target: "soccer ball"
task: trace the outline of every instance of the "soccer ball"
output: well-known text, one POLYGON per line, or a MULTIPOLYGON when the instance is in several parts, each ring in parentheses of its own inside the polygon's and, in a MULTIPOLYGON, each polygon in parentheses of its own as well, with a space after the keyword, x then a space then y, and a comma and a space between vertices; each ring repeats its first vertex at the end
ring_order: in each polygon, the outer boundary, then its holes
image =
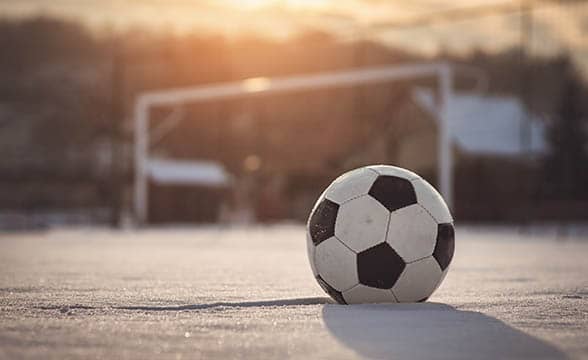
POLYGON ((418 302, 427 300, 444 279, 454 254, 454 233, 453 220, 448 208, 441 196, 430 184, 413 172, 395 166, 377 165, 359 168, 346 173, 334 180, 319 198, 311 212, 307 225, 307 248, 312 271, 319 285, 336 301, 342 304, 369 303, 418 302))

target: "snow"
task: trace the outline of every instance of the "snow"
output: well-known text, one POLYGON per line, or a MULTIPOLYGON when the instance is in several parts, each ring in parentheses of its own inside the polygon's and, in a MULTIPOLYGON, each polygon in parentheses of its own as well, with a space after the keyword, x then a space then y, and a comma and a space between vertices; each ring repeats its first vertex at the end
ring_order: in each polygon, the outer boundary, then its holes
POLYGON ((151 158, 148 163, 148 169, 150 177, 157 183, 166 184, 184 184, 197 185, 220 186, 226 186, 230 183, 231 179, 230 175, 226 172, 222 164, 210 161, 200 161, 178 160, 163 159, 151 158))
MULTIPOLYGON (((456 93, 448 102, 449 131, 452 137, 463 150, 473 154, 508 155, 523 155, 528 152, 539 154, 547 152, 547 145, 545 135, 545 126, 536 116, 529 114, 521 102, 513 97, 456 93), (529 132, 529 150, 522 140, 521 131, 526 127, 529 132)), ((430 90, 418 89, 414 93, 414 98, 419 105, 434 115, 438 112, 433 95, 430 90)))
POLYGON ((270 227, 149 229, 138 231, 117 231, 89 229, 0 234, 0 359, 39 358, 130 358, 134 359, 239 358, 270 359, 280 358, 503 359, 544 359, 588 358, 588 239, 585 231, 569 231, 570 236, 555 238, 555 232, 539 230, 519 232, 511 228, 479 228, 457 227, 456 254, 447 278, 428 303, 384 305, 336 305, 326 298, 312 277, 306 256, 304 228, 295 224, 270 227))

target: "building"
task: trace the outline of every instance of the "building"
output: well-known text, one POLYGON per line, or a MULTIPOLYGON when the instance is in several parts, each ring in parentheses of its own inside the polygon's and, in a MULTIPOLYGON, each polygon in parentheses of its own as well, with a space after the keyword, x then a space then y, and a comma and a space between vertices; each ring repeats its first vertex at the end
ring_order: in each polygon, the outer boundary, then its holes
POLYGON ((205 161, 171 160, 158 158, 151 158, 148 165, 149 187, 149 201, 148 222, 153 223, 211 223, 219 221, 223 208, 230 199, 230 190, 233 180, 231 175, 218 162, 205 161))
MULTIPOLYGON (((531 206, 541 184, 536 180, 541 169, 539 160, 549 151, 546 139, 546 126, 537 116, 530 113, 517 98, 508 96, 494 96, 457 92, 448 103, 450 137, 453 141, 455 212, 457 219, 475 221, 494 221, 525 220, 517 218, 528 211, 525 207, 531 206)), ((390 116, 388 127, 382 128, 370 138, 370 143, 350 156, 346 167, 351 168, 372 163, 385 163, 412 169, 435 185, 437 164, 438 119, 434 93, 426 89, 416 89, 390 116)))

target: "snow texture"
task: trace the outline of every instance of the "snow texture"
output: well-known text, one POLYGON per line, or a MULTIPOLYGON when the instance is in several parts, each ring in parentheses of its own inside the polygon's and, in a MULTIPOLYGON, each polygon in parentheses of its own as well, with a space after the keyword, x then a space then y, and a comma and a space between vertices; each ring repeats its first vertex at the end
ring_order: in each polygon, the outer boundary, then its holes
POLYGON ((0 235, 0 359, 63 358, 171 359, 252 358, 338 359, 359 358, 394 359, 543 359, 588 358, 588 243, 584 232, 558 240, 547 228, 518 232, 508 228, 457 228, 455 257, 445 281, 427 303, 376 305, 335 305, 326 297, 313 278, 306 256, 304 226, 285 225, 276 227, 175 229, 112 232, 107 230, 74 230, 0 235))
POLYGON ((151 158, 148 163, 149 174, 155 182, 163 184, 185 184, 192 185, 215 186, 221 187, 230 185, 231 177, 220 163, 209 161, 200 161, 178 160, 163 159, 151 158))

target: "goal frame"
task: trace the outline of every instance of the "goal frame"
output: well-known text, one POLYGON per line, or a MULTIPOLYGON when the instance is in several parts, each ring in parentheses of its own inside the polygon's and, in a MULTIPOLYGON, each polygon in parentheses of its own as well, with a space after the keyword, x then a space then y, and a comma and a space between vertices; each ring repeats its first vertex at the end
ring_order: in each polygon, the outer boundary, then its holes
POLYGON ((451 64, 444 62, 393 65, 302 75, 268 78, 260 77, 225 83, 143 92, 136 98, 134 109, 134 167, 135 171, 133 203, 135 219, 139 225, 146 222, 149 203, 148 184, 148 172, 150 136, 149 131, 149 116, 151 107, 164 105, 175 106, 191 103, 250 96, 260 96, 297 91, 341 87, 349 87, 354 85, 384 83, 405 79, 435 77, 437 81, 438 97, 437 107, 438 143, 437 153, 438 183, 439 189, 449 208, 453 210, 453 155, 449 130, 448 105, 453 94, 453 70, 451 64))

